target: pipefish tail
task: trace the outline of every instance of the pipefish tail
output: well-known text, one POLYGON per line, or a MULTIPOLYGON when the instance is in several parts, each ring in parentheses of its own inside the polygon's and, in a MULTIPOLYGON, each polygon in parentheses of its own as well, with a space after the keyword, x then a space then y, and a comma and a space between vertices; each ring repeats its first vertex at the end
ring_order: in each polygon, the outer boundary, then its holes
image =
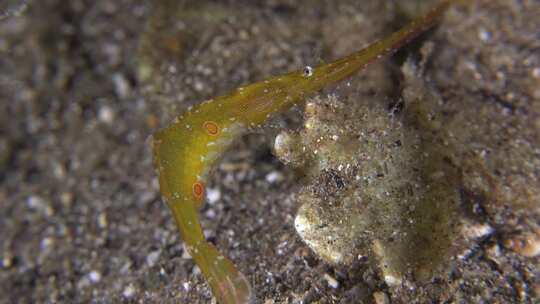
POLYGON ((418 35, 431 27, 450 5, 454 1, 444 1, 427 13, 386 38, 374 43, 359 51, 336 61, 313 68, 307 67, 302 70, 289 73, 239 88, 228 94, 198 104, 176 118, 171 124, 155 133, 152 142, 154 157, 154 163, 159 179, 160 191, 173 213, 186 249, 200 268, 218 302, 223 304, 240 303, 249 303, 253 296, 249 283, 245 276, 237 270, 232 261, 220 254, 216 248, 205 239, 198 216, 198 212, 203 202, 205 194, 205 185, 212 168, 234 139, 251 126, 256 126, 265 122, 272 114, 282 112, 323 88, 346 78, 367 66, 368 64, 394 52, 418 35))

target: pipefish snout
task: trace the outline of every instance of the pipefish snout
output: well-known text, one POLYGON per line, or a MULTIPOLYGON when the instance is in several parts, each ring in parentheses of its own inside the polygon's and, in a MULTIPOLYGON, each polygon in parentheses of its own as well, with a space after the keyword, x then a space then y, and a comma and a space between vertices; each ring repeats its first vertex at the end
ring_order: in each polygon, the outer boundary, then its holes
POLYGON ((160 190, 165 200, 172 211, 187 250, 201 270, 219 303, 248 303, 252 297, 252 293, 249 282, 230 260, 218 252, 214 246, 206 241, 199 221, 198 212, 205 196, 205 184, 211 170, 219 158, 235 139, 249 127, 263 124, 272 114, 282 112, 301 102, 324 87, 344 79, 376 60, 394 52, 412 39, 432 26, 453 1, 444 1, 426 14, 416 19, 395 33, 359 51, 330 63, 313 68, 309 67, 239 88, 231 93, 203 102, 177 117, 171 124, 155 133, 152 142, 155 166, 159 177, 160 190))

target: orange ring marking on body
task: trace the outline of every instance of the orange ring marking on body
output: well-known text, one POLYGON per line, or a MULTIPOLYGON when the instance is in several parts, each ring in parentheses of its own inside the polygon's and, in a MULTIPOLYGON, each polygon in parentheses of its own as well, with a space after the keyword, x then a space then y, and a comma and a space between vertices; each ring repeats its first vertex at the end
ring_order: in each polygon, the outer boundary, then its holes
POLYGON ((205 123, 204 121, 203 127, 207 134, 213 136, 217 136, 219 133, 219 127, 216 122, 210 121, 206 121, 205 123))
POLYGON ((203 183, 201 182, 198 182, 194 183, 192 188, 194 197, 198 200, 202 200, 204 196, 205 188, 203 183))

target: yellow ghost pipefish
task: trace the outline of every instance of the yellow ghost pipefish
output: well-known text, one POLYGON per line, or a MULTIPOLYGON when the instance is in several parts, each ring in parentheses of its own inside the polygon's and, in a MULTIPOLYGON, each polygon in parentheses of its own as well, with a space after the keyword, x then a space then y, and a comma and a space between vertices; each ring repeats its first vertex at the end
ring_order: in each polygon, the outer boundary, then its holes
POLYGON ((205 196, 205 183, 213 166, 234 139, 250 126, 256 126, 265 122, 271 114, 284 111, 326 86, 344 79, 385 55, 391 54, 403 45, 432 26, 448 7, 452 1, 448 0, 443 2, 423 16, 416 19, 400 30, 364 49, 336 61, 313 68, 307 67, 301 71, 293 72, 239 88, 229 94, 212 99, 195 106, 176 118, 173 123, 155 133, 152 142, 155 166, 159 177, 160 191, 173 213, 187 250, 201 270, 219 303, 225 304, 236 303, 248 303, 252 297, 249 283, 243 274, 239 272, 230 260, 218 252, 216 248, 205 239, 197 214, 205 196))

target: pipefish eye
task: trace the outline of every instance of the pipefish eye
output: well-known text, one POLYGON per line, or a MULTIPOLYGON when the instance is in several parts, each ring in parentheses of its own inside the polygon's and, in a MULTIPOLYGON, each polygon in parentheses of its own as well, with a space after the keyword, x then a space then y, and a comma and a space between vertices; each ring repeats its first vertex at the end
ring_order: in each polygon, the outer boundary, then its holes
POLYGON ((305 77, 309 77, 313 75, 313 68, 309 66, 306 66, 303 71, 303 76, 305 77))

